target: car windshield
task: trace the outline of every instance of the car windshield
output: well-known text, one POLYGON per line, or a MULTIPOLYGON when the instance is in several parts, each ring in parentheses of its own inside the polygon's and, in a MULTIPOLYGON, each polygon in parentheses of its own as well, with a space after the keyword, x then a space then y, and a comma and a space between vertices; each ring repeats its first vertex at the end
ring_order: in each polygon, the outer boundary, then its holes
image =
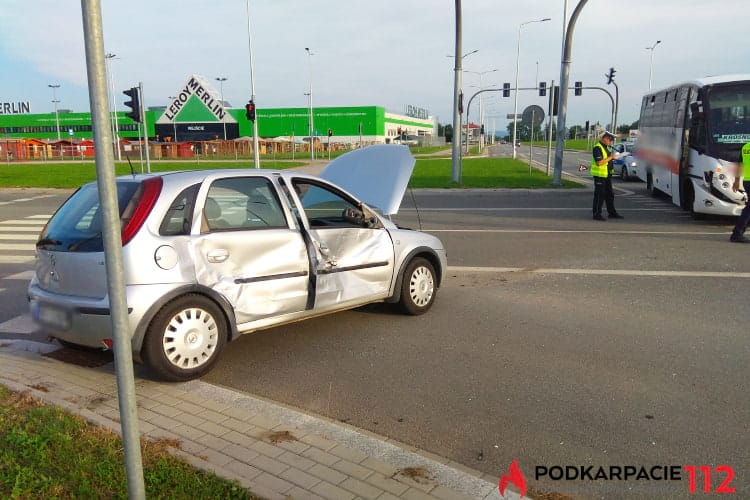
MULTIPOLYGON (((97 185, 92 183, 82 187, 71 196, 52 217, 37 244, 49 250, 69 252, 103 252, 101 213, 97 185)), ((117 191, 120 216, 140 185, 140 182, 117 182, 117 191)))

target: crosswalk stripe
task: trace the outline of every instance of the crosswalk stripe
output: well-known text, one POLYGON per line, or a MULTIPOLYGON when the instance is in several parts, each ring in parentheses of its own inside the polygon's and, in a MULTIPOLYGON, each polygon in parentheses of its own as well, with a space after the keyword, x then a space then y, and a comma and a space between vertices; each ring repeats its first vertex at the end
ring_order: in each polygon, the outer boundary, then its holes
POLYGON ((2 279, 11 280, 23 280, 21 281, 29 280, 34 276, 35 272, 34 270, 29 270, 7 276, 2 279))
POLYGON ((11 319, 0 324, 0 333, 29 334, 33 333, 38 330, 38 326, 33 321, 30 314, 25 314, 11 319))
POLYGON ((34 255, 25 256, 15 255, 0 255, 0 264, 19 264, 28 262, 32 262, 34 259, 34 255))
POLYGON ((0 233, 11 232, 30 232, 39 233, 41 228, 37 226, 0 226, 0 233))
POLYGON ((22 244, 4 243, 0 243, 0 250, 7 250, 18 251, 16 250, 25 251, 29 251, 33 252, 35 247, 33 244, 22 244))
POLYGON ((44 219, 46 220, 52 217, 52 214, 42 214, 38 215, 32 215, 25 218, 29 219, 44 219))
POLYGON ((0 221, 0 225, 14 225, 35 224, 41 226, 46 224, 47 220, 35 219, 29 219, 21 220, 15 219, 17 220, 8 220, 0 221))
POLYGON ((0 240, 28 240, 32 241, 38 239, 38 236, 34 234, 22 234, 4 233, 0 232, 0 240))

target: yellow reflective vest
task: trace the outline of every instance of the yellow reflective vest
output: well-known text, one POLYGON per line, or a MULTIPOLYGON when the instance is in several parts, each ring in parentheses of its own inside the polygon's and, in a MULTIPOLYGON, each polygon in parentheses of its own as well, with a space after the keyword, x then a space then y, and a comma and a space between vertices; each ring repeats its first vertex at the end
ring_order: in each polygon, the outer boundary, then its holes
MULTIPOLYGON (((609 176, 608 162, 603 164, 602 166, 597 165, 596 160, 592 158, 591 167, 590 172, 592 176, 605 178, 609 176)), ((602 152, 603 158, 608 158, 609 154, 606 148, 601 142, 597 142, 594 148, 601 148, 602 152)))

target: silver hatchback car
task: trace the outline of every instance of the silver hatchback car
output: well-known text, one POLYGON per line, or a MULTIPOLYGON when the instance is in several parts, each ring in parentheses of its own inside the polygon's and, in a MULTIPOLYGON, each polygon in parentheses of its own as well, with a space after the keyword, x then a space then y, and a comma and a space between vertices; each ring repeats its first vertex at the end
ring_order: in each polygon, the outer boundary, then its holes
MULTIPOLYGON (((186 171, 117 177, 129 327, 134 358, 147 364, 159 378, 175 381, 197 378, 211 369, 226 343, 243 334, 369 303, 386 302, 398 304, 407 314, 420 315, 432 307, 446 269, 446 251, 438 237, 396 226, 387 216, 397 209, 415 162, 405 146, 383 145, 350 153, 331 163, 319 178, 294 172, 242 169, 186 171), (372 198, 364 190, 360 197, 371 203, 383 203, 381 213, 350 193, 361 186, 371 186, 372 198), (346 189, 326 180, 327 172, 342 179, 346 189)), ((81 187, 53 215, 37 241, 36 273, 28 288, 32 318, 65 344, 112 348, 112 339, 97 185, 93 183, 81 187)))

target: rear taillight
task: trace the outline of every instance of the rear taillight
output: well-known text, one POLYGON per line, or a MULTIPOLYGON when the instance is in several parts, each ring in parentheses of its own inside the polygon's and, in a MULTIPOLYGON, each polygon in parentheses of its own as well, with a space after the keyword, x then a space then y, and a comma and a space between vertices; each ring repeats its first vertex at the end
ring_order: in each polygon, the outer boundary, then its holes
POLYGON ((123 213, 122 244, 124 246, 135 236, 140 229, 153 208, 162 188, 163 182, 161 177, 154 177, 145 180, 135 194, 123 213), (127 214, 132 211, 132 215, 128 218, 127 214))

